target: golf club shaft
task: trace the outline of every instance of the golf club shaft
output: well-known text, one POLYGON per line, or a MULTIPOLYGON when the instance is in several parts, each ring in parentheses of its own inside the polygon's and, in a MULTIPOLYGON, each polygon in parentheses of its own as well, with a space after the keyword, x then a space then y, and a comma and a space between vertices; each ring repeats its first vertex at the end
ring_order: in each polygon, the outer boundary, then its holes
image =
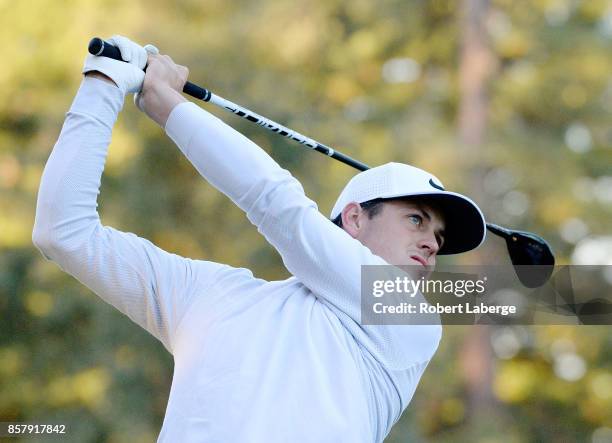
MULTIPOLYGON (((273 132, 295 141, 309 148, 329 156, 361 171, 369 170, 369 166, 312 139, 243 107, 221 97, 204 88, 187 81, 183 89, 183 92, 193 97, 213 104, 261 126, 273 132)), ((111 44, 99 38, 93 38, 89 44, 89 52, 94 55, 104 56, 122 61, 121 54, 118 48, 111 44)), ((509 231, 503 228, 496 230, 497 226, 487 223, 486 225, 490 232, 502 237, 507 237, 509 231)))
MULTIPOLYGON (((361 171, 369 170, 369 166, 352 158, 300 133, 271 120, 215 94, 208 90, 190 82, 186 82, 183 92, 193 97, 213 104, 261 126, 275 133, 295 141, 311 149, 319 152, 355 168, 361 171)), ((98 38, 93 38, 90 42, 88 48, 90 53, 94 55, 103 56, 122 61, 121 54, 118 48, 113 45, 98 38)))
MULTIPOLYGON (((490 223, 486 223, 486 228, 492 233, 506 240, 509 255, 519 279, 527 288, 537 287, 547 281, 551 274, 554 264, 554 257, 546 241, 534 234, 512 230, 490 223), (526 264, 545 264, 548 268, 544 274, 540 274, 535 280, 533 274, 525 275, 520 266, 526 264)), ((204 88, 187 81, 183 88, 183 92, 195 98, 212 103, 241 117, 259 125, 275 133, 291 139, 313 150, 317 151, 348 165, 362 171, 369 170, 369 166, 299 133, 221 97, 204 88)), ((118 48, 98 38, 90 40, 89 51, 92 55, 106 56, 123 62, 118 48)))

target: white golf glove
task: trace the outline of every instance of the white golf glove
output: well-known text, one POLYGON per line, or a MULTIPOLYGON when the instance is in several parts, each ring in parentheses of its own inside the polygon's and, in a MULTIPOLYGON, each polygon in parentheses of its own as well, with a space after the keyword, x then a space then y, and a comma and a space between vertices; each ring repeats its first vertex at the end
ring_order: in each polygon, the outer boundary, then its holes
MULTIPOLYGON (((141 84, 141 85, 137 92, 135 93, 133 98, 134 102, 134 103, 140 111, 144 112, 144 110, 140 102, 141 95, 142 83, 141 84)), ((159 54, 159 50, 154 46, 150 44, 146 44, 144 48, 148 54, 155 54, 153 55, 159 54)))
POLYGON ((98 71, 104 74, 113 80, 124 94, 129 93, 137 92, 141 90, 145 74, 143 70, 146 66, 149 53, 156 54, 159 52, 155 46, 149 45, 142 47, 125 37, 116 34, 107 41, 119 48, 122 58, 125 62, 118 61, 107 57, 100 56, 96 56, 89 54, 86 58, 82 72, 98 71))

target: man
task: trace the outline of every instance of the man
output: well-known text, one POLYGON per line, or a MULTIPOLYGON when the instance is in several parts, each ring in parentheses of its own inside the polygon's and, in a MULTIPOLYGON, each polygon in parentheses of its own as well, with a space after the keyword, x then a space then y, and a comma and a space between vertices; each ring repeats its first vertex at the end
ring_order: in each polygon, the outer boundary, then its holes
POLYGON ((32 241, 47 257, 159 339, 174 357, 174 376, 159 442, 382 442, 407 405, 441 338, 441 326, 364 326, 360 324, 360 274, 362 265, 406 264, 432 268, 439 253, 457 253, 477 247, 484 238, 484 221, 479 208, 467 198, 446 191, 430 173, 394 162, 356 175, 344 189, 330 215, 342 229, 318 212, 316 205, 306 197, 299 182, 275 163, 261 148, 194 104, 186 101, 180 93, 188 72, 148 45, 147 50, 120 36, 112 39, 130 64, 88 55, 84 68, 85 76, 42 176, 32 241), (208 261, 187 259, 161 250, 143 238, 100 224, 96 201, 112 128, 127 92, 139 92, 135 99, 139 107, 161 126, 206 180, 234 201, 279 253, 292 277, 286 280, 268 282, 254 277, 250 271, 208 261), (142 71, 149 51, 146 77, 142 71))

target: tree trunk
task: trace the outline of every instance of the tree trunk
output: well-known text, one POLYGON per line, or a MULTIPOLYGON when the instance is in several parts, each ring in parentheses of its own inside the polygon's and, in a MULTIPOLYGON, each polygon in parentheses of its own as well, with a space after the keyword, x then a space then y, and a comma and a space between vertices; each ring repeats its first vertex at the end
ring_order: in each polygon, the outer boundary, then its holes
MULTIPOLYGON (((458 120, 459 143, 465 170, 469 172, 469 184, 467 192, 481 207, 486 215, 486 199, 482 187, 484 171, 483 160, 477 158, 484 148, 488 106, 487 84, 495 65, 495 59, 489 45, 485 24, 489 8, 488 0, 463 0, 461 21, 462 41, 459 72, 460 78, 460 102, 458 120)), ((490 341, 490 328, 484 325, 470 327, 461 351, 460 363, 468 397, 467 416, 473 426, 482 419, 483 415, 491 414, 495 405, 492 393, 493 369, 493 356, 490 341)), ((486 263, 484 251, 478 251, 478 257, 481 264, 486 263)))

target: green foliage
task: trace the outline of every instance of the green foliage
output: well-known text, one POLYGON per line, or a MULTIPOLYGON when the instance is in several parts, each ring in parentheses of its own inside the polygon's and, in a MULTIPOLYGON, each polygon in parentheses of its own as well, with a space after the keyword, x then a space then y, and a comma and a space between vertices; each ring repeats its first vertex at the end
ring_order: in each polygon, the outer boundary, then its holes
MULTIPOLYGON (((324 1, 149 1, 29 0, 18 2, 0 1, 0 46, 4 61, 0 76, 0 334, 0 421, 66 421, 74 425, 75 441, 153 441, 162 423, 172 370, 171 358, 158 343, 40 255, 31 243, 37 189, 44 166, 81 77, 80 70, 89 38, 121 33, 143 43, 152 42, 188 68, 193 81, 372 165, 401 160, 431 170, 450 188, 468 192, 468 172, 456 143, 459 100, 458 70, 461 28, 459 3, 446 0, 324 1)), ((551 241, 559 262, 569 263, 576 244, 587 236, 609 235, 612 150, 611 5, 605 1, 523 1, 493 0, 486 22, 497 64, 490 83, 487 140, 479 158, 488 170, 483 185, 492 221, 536 231, 551 241), (589 231, 572 234, 576 221, 589 231)), ((387 442, 420 441, 589 441, 594 429, 612 426, 612 390, 609 328, 602 327, 533 328, 526 329, 520 351, 511 357, 495 358, 492 388, 498 407, 487 420, 469 420, 464 378, 458 363, 462 345, 472 328, 447 330, 440 349, 425 375, 410 407, 387 442), (580 379, 569 382, 555 374, 554 347, 565 346, 585 361, 586 371, 580 379)), ((242 213, 203 180, 157 126, 145 118, 128 100, 116 126, 98 203, 103 223, 148 238, 169 252, 251 268, 261 278, 278 279, 288 276, 279 258, 250 225, 242 213)), ((308 194, 326 214, 353 170, 215 109, 207 108, 260 144, 301 180, 308 194)))

